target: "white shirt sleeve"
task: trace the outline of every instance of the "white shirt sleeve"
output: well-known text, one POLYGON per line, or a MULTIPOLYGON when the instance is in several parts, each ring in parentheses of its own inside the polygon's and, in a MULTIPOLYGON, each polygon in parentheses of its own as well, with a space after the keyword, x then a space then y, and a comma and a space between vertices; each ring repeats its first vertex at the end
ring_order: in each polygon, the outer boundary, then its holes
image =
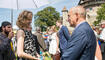
POLYGON ((103 39, 105 42, 105 28, 104 28, 101 33, 100 35, 100 39, 103 39))
POLYGON ((98 60, 96 56, 95 55, 95 60, 98 60))

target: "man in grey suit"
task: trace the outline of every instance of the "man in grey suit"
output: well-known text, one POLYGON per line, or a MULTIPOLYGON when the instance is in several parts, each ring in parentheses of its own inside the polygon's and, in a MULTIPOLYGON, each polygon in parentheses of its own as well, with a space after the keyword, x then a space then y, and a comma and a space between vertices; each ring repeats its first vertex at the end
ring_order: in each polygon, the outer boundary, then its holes
POLYGON ((72 34, 71 36, 71 40, 68 40, 67 50, 65 51, 62 57, 63 57, 63 60, 94 60, 95 56, 96 46, 96 39, 95 35, 93 31, 87 22, 85 21, 86 17, 86 13, 85 9, 81 6, 78 6, 71 8, 68 13, 68 21, 72 27, 75 27, 75 29, 72 34))
POLYGON ((46 48, 46 43, 45 45, 44 39, 41 33, 41 29, 42 28, 38 27, 36 28, 36 32, 33 34, 37 36, 36 38, 38 38, 35 40, 38 40, 37 43, 38 41, 37 46, 37 50, 39 54, 41 52, 39 51, 44 52, 45 52, 46 48), (40 50, 39 48, 40 46, 40 50))

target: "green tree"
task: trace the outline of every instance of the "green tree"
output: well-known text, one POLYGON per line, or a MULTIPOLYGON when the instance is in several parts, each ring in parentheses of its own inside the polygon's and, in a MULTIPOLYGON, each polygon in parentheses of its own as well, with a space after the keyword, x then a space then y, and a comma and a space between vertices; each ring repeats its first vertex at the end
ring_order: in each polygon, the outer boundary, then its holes
POLYGON ((102 7, 98 9, 97 14, 97 18, 96 16, 97 21, 94 22, 94 25, 96 25, 100 23, 102 21, 100 20, 105 20, 105 3, 100 6, 102 7))
POLYGON ((35 21, 35 26, 37 26, 41 27, 42 31, 45 31, 47 27, 54 25, 55 25, 57 20, 59 20, 60 16, 59 12, 56 11, 55 8, 54 8, 50 6, 48 7, 47 7, 42 10, 38 12, 36 12, 38 13, 34 15, 35 21))

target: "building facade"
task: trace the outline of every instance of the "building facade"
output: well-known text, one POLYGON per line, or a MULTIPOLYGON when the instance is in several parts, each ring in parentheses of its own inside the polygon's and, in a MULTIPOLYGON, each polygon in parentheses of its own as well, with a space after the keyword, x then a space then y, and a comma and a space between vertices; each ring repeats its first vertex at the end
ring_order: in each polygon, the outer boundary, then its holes
POLYGON ((86 18, 87 22, 91 25, 93 25, 93 22, 97 20, 96 18, 97 14, 97 12, 98 8, 102 7, 100 5, 104 3, 105 3, 105 0, 80 0, 78 5, 81 5, 85 7, 83 8, 85 8, 87 13, 86 18))
MULTIPOLYGON (((92 25, 94 24, 92 23, 98 19, 96 19, 97 13, 98 8, 102 7, 100 5, 104 3, 105 3, 105 0, 80 0, 78 4, 79 5, 85 6, 84 7, 86 10, 87 15, 86 13, 86 19, 89 24, 92 25)), ((62 11, 63 15, 62 17, 63 21, 63 25, 67 26, 67 27, 71 33, 74 29, 74 28, 70 27, 70 25, 67 21, 68 17, 68 11, 65 6, 62 11)))

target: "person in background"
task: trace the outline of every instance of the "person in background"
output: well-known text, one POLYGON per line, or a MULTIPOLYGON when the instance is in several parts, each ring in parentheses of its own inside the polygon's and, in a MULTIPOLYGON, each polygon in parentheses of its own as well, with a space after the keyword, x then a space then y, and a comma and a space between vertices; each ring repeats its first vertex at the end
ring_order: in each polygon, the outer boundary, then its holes
POLYGON ((12 49, 10 44, 11 42, 11 40, 14 35, 13 36, 12 26, 10 22, 6 21, 5 21, 3 22, 2 23, 2 24, 0 28, 0 60, 15 60, 16 58, 14 53, 12 49))
POLYGON ((63 57, 62 60, 94 60, 95 59, 96 45, 96 37, 92 29, 88 23, 86 21, 86 11, 83 6, 78 6, 71 8, 68 13, 68 21, 70 24, 70 26, 75 27, 75 29, 72 34, 71 36, 71 40, 68 41, 68 43, 67 48, 62 57, 63 57))
POLYGON ((23 12, 19 14, 18 19, 16 23, 19 28, 19 30, 17 32, 17 54, 19 58, 19 60, 40 60, 39 57, 39 55, 36 50, 35 40, 34 37, 30 31, 31 29, 30 28, 32 21, 32 17, 33 15, 31 11, 28 11, 27 10, 23 11, 23 12))
POLYGON ((55 55, 59 52, 59 40, 57 34, 57 30, 55 26, 56 25, 52 26, 51 27, 48 32, 50 36, 49 35, 48 40, 50 40, 49 45, 49 52, 52 56, 53 60, 57 60, 55 59, 55 55))
POLYGON ((96 51, 95 56, 95 60, 102 60, 102 56, 100 46, 99 45, 101 44, 99 39, 98 39, 100 34, 99 27, 100 26, 92 26, 92 28, 95 34, 97 41, 96 51))
POLYGON ((104 21, 102 22, 101 23, 102 31, 100 35, 101 45, 102 58, 102 60, 105 60, 105 21, 104 21))
POLYGON ((59 29, 58 33, 59 43, 60 49, 61 57, 61 59, 63 54, 67 48, 67 43, 71 38, 70 34, 66 26, 63 26, 62 23, 63 23, 62 20, 57 20, 56 25, 59 29))
POLYGON ((46 43, 45 45, 44 39, 41 33, 41 30, 38 26, 36 29, 36 32, 33 34, 37 36, 38 43, 40 48, 39 51, 39 52, 42 51, 40 52, 45 52, 46 48, 46 43))
POLYGON ((50 50, 49 49, 49 45, 48 36, 49 36, 47 31, 45 32, 43 32, 43 36, 45 44, 46 44, 46 51, 50 50))

